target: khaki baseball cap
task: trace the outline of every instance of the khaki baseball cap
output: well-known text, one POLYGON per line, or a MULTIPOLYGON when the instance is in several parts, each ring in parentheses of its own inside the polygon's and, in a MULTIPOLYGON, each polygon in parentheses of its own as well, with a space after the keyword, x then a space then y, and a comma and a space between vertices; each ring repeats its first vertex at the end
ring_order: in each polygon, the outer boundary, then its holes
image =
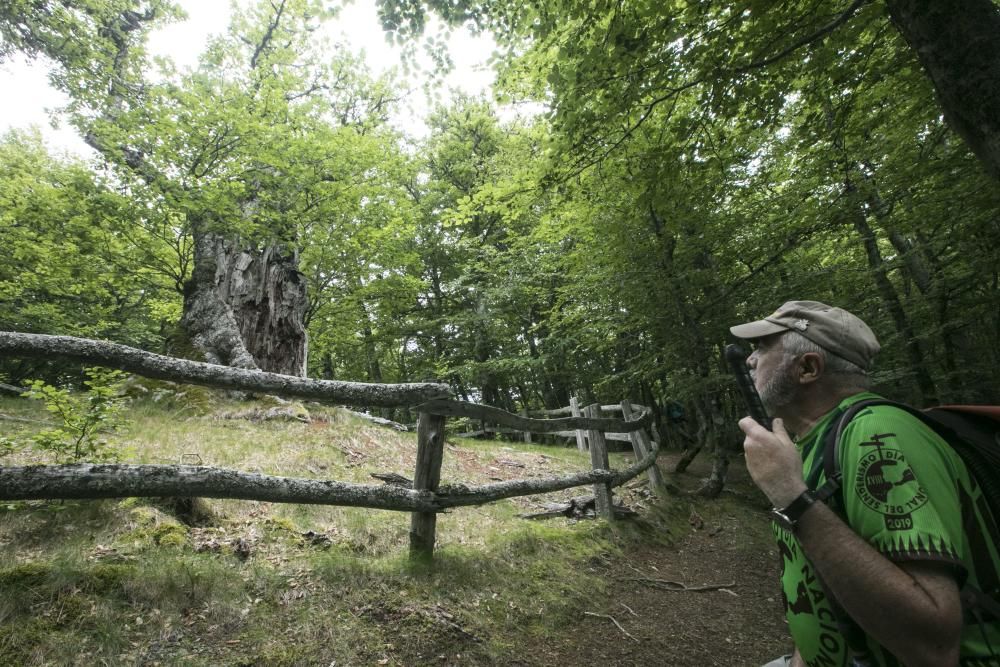
POLYGON ((814 301, 791 301, 784 304, 764 319, 731 327, 730 332, 738 338, 751 340, 786 331, 795 331, 822 348, 867 370, 880 347, 875 335, 865 322, 846 310, 814 301))

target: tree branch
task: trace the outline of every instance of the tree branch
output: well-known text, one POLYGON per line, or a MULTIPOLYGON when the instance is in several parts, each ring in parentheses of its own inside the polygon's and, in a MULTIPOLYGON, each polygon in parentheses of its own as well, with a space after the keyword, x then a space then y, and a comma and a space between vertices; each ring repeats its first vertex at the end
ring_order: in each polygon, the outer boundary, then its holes
MULTIPOLYGON (((738 67, 720 68, 714 74, 720 78, 727 77, 768 66, 787 57, 799 49, 829 34, 852 17, 864 4, 868 4, 873 0, 854 0, 850 6, 834 20, 807 36, 802 38, 778 53, 738 67)), ((621 136, 596 156, 585 160, 562 179, 568 180, 578 175, 588 168, 600 162, 626 142, 651 116, 654 109, 664 102, 674 99, 684 91, 705 82, 708 78, 707 74, 673 88, 668 89, 666 93, 647 102, 638 119, 624 130, 621 136)))
POLYGON ((652 412, 646 407, 639 419, 627 421, 618 419, 573 417, 556 419, 534 419, 513 414, 495 407, 456 400, 436 399, 418 406, 417 410, 445 416, 460 416, 469 417, 507 426, 522 431, 528 431, 536 433, 549 433, 574 429, 593 429, 608 432, 633 432, 645 427, 652 421, 652 412))
POLYGON ((0 466, 0 498, 8 500, 57 499, 85 499, 127 497, 184 497, 229 498, 264 501, 351 506, 408 511, 436 511, 431 495, 396 486, 351 484, 343 482, 273 476, 212 467, 184 465, 67 464, 39 466, 0 466))
POLYGON ((272 3, 272 7, 275 11, 273 18, 260 42, 258 43, 250 60, 250 69, 257 69, 258 60, 273 38, 274 33, 280 23, 285 7, 285 0, 282 0, 278 7, 272 3))
POLYGON ((822 27, 813 33, 799 40, 777 54, 747 64, 730 70, 730 73, 739 73, 767 66, 788 56, 800 48, 813 42, 829 34, 852 17, 862 6, 869 4, 872 0, 855 0, 842 14, 828 24, 822 27))

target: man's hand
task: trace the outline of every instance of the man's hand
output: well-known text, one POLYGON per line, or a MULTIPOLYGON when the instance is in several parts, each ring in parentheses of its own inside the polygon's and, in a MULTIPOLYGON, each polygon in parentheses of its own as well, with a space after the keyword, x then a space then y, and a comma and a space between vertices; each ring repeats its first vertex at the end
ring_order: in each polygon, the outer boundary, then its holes
POLYGON ((775 507, 784 508, 807 489, 803 476, 801 456, 786 431, 782 419, 776 418, 773 422, 773 432, 766 429, 751 417, 746 417, 740 420, 739 425, 745 434, 744 447, 747 468, 755 484, 761 489, 775 507))

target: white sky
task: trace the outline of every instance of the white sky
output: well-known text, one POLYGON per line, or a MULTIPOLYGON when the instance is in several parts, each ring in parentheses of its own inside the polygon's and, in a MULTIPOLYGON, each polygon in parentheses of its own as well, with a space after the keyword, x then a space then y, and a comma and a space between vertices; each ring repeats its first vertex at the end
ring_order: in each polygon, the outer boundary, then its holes
MULTIPOLYGON (((49 148, 59 152, 66 151, 86 156, 92 153, 71 127, 53 117, 54 111, 66 103, 66 97, 48 85, 46 64, 41 60, 33 62, 17 57, 0 65, 0 90, 4 91, 5 103, 0 104, 0 134, 12 128, 26 128, 35 124, 41 129, 49 148)), ((169 56, 181 69, 194 66, 210 34, 222 34, 228 26, 231 4, 226 0, 175 0, 188 13, 188 19, 161 29, 150 35, 149 50, 151 54, 169 56)), ((374 4, 365 0, 356 0, 341 10, 339 16, 327 25, 332 42, 347 42, 355 53, 365 51, 365 60, 374 76, 400 64, 400 50, 388 43, 378 22, 374 4)), ((488 36, 473 36, 464 30, 454 30, 448 46, 456 68, 446 79, 445 89, 437 93, 446 96, 451 88, 474 94, 487 90, 495 78, 486 63, 495 45, 488 36)), ((410 78, 412 90, 394 123, 413 137, 427 133, 424 121, 430 106, 417 80, 410 78)), ((234 0, 240 5, 249 4, 250 0, 234 0)))

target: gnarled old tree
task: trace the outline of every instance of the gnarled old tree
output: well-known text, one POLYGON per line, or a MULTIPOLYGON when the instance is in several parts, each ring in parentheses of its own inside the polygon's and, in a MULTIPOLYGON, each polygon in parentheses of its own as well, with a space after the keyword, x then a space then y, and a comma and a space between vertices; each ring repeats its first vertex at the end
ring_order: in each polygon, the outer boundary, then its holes
MULTIPOLYGON (((305 17, 287 2, 272 4, 270 15, 257 15, 255 21, 237 21, 233 30, 245 48, 236 51, 234 42, 228 46, 243 62, 245 81, 235 85, 224 80, 225 53, 214 63, 208 57, 201 67, 206 78, 194 77, 188 81, 196 94, 212 95, 212 86, 227 89, 226 102, 237 101, 236 109, 227 109, 188 98, 193 104, 191 119, 202 134, 189 159, 183 161, 191 174, 213 182, 217 176, 235 176, 239 186, 228 200, 230 224, 219 220, 210 202, 188 215, 193 240, 193 272, 184 287, 184 312, 181 324, 192 345, 210 361, 243 368, 255 368, 290 375, 306 375, 307 339, 304 318, 308 305, 304 279, 299 270, 297 229, 284 218, 296 208, 295 203, 276 195, 268 186, 280 186, 288 166, 270 158, 280 157, 278 153, 248 154, 246 148, 262 149, 265 142, 281 141, 278 132, 303 132, 303 123, 291 108, 294 97, 308 95, 306 80, 293 82, 303 90, 292 90, 282 79, 295 57, 286 51, 291 43, 299 42, 306 27, 305 17), (232 115, 232 111, 244 113, 243 119, 232 115)), ((184 146, 178 146, 178 156, 185 156, 184 146)))
POLYGON ((129 87, 128 63, 141 57, 139 45, 126 38, 129 33, 111 33, 115 53, 114 72, 105 98, 94 105, 99 115, 92 119, 76 114, 88 142, 129 177, 143 180, 150 198, 184 211, 187 233, 193 237, 193 270, 184 285, 183 332, 192 347, 209 362, 300 376, 305 374, 307 340, 303 318, 307 305, 304 281, 299 273, 295 228, 282 218, 289 202, 273 200, 266 189, 285 166, 268 159, 279 154, 253 153, 285 132, 292 133, 302 125, 291 106, 292 86, 307 87, 300 79, 291 84, 281 78, 293 61, 285 51, 305 27, 304 13, 294 14, 287 1, 273 5, 269 13, 235 19, 230 38, 218 41, 204 58, 198 71, 181 78, 178 86, 129 87), (236 82, 225 76, 227 66, 239 72, 236 82))
POLYGON ((379 123, 387 98, 381 87, 357 75, 358 64, 349 57, 320 60, 311 39, 324 8, 314 0, 267 1, 234 16, 228 35, 213 40, 194 71, 179 73, 164 64, 157 83, 144 78, 142 71, 149 66, 143 48, 145 36, 158 21, 178 15, 176 8, 163 0, 122 0, 104 4, 100 10, 65 2, 27 17, 1 15, 5 50, 47 54, 60 65, 52 80, 70 95, 70 116, 87 141, 114 169, 131 194, 152 211, 169 210, 178 222, 175 233, 190 237, 190 272, 183 284, 183 318, 173 347, 215 363, 301 376, 306 373, 307 345, 305 317, 308 307, 306 281, 298 268, 302 229, 347 170, 345 157, 329 147, 329 135, 352 123, 379 123))

